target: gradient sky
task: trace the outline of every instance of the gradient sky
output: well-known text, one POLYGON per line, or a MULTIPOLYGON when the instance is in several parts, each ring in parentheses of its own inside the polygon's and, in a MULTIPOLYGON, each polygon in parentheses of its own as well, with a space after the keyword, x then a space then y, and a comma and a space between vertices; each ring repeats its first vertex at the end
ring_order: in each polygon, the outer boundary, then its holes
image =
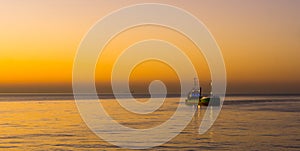
MULTIPOLYGON (((146 2, 157 2, 174 5, 188 11, 203 21, 215 38, 221 49, 224 57, 227 73, 228 85, 227 89, 229 93, 300 93, 300 72, 299 68, 300 62, 300 8, 300 1, 283 0, 243 1, 234 0, 224 1, 173 1, 149 1, 133 0, 113 1, 55 0, 51 1, 41 0, 29 0, 25 1, 9 0, 2 0, 0 7, 0 67, 1 71, 0 78, 0 92, 71 92, 72 70, 73 62, 77 48, 82 38, 92 25, 98 20, 110 12, 131 4, 146 2)), ((193 46, 186 41, 182 46, 184 36, 172 31, 158 27, 148 27, 148 29, 134 29, 126 31, 114 39, 106 49, 107 54, 112 50, 123 48, 135 40, 156 37, 165 39, 173 42, 187 51, 191 50, 193 46), (124 40, 130 33, 132 38, 124 40), (159 35, 154 33, 165 33, 159 35)), ((131 76, 132 85, 141 86, 141 81, 147 81, 157 78, 162 78, 169 85, 176 83, 176 76, 173 71, 166 66, 157 62, 147 63, 138 66, 131 76), (154 65, 167 70, 166 74, 170 79, 163 75, 159 76, 145 76, 143 72, 145 68, 149 69, 146 73, 153 73, 158 68, 148 68, 154 65)), ((203 59, 193 59, 195 64, 201 68, 200 82, 204 83, 209 81, 209 71, 203 59)), ((99 65, 96 72, 97 81, 105 87, 109 80, 103 75, 98 75, 98 71, 109 67, 113 59, 104 56, 102 61, 107 64, 103 67, 99 65)))

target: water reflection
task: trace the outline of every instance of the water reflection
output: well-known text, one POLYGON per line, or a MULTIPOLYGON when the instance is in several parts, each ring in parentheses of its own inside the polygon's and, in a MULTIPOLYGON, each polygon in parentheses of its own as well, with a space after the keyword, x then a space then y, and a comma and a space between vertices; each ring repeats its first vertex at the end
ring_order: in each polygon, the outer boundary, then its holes
MULTIPOLYGON (((298 133, 299 134, 300 120, 299 112, 300 102, 284 100, 280 102, 265 102, 245 104, 224 105, 221 113, 214 125, 205 134, 201 135, 198 133, 198 129, 201 124, 204 115, 207 110, 213 113, 213 108, 192 106, 185 105, 186 110, 196 111, 189 125, 176 137, 163 145, 153 148, 153 150, 294 150, 300 150, 298 133)), ((0 124, 0 150, 6 150, 10 148, 17 150, 118 150, 119 148, 105 141, 98 137, 90 131, 80 117, 73 100, 42 101, 26 101, 0 102, 0 111, 1 115, 0 124)), ((156 112, 147 116, 136 115, 128 113, 126 110, 122 110, 118 104, 112 100, 107 100, 103 103, 107 111, 116 120, 122 124, 134 128, 138 128, 142 129, 156 126, 162 123, 171 116, 178 104, 175 99, 168 99, 166 104, 156 112)), ((206 120, 211 120, 213 114, 206 120)))

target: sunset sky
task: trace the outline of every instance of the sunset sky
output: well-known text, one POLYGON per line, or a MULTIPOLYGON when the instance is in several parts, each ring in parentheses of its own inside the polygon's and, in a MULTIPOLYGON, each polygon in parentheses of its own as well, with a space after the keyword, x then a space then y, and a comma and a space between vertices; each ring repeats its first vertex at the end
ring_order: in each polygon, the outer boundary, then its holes
MULTIPOLYGON (((251 0, 243 1, 234 0, 224 1, 199 1, 195 0, 185 1, 153 1, 131 0, 114 1, 54 0, 29 0, 25 1, 15 0, 2 0, 0 7, 0 17, 1 21, 0 28, 0 92, 72 92, 72 68, 75 55, 81 40, 89 29, 93 25, 101 18, 113 11, 132 4, 147 2, 156 2, 173 5, 186 10, 190 12, 204 23, 212 34, 220 47, 224 58, 227 74, 227 93, 300 93, 300 72, 299 68, 300 62, 300 1, 294 0, 271 0, 255 1, 251 0)), ((96 80, 99 85, 103 84, 104 90, 109 89, 110 69, 118 54, 132 43, 149 38, 163 39, 173 43, 183 50, 190 57, 197 69, 201 83, 208 84, 211 77, 206 63, 201 53, 197 53, 197 48, 185 37, 179 33, 170 29, 157 26, 145 26, 127 30, 121 33, 110 42, 105 49, 96 70, 96 80), (101 71, 105 73, 100 75, 101 71)), ((174 71, 164 64, 155 61, 143 63, 134 70, 130 79, 132 86, 142 87, 143 83, 160 78, 172 89, 178 80, 174 71), (152 74, 164 70, 165 74, 152 74)))

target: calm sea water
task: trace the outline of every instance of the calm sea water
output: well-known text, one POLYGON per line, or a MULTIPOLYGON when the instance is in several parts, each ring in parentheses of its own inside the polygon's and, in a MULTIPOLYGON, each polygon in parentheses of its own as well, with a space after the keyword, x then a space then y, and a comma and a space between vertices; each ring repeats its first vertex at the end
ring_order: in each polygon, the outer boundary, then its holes
MULTIPOLYGON (((205 107, 198 109, 194 106, 186 106, 186 110, 196 110, 194 117, 187 127, 177 136, 168 142, 160 146, 150 149, 151 150, 300 150, 300 96, 293 95, 271 96, 232 96, 226 97, 222 110, 217 120, 209 131, 202 135, 198 134, 198 129, 203 115, 206 109, 205 107)), ((67 95, 0 95, 0 150, 124 150, 105 141, 99 138, 89 130, 81 118, 72 97, 67 95)), ((161 108, 157 111, 148 115, 139 115, 131 113, 126 110, 121 108, 115 99, 105 99, 101 101, 106 111, 116 120, 120 123, 126 126, 140 129, 154 127, 162 123, 172 115, 178 104, 179 98, 167 98, 161 108)), ((138 101, 148 101, 144 98, 139 98, 138 101)))

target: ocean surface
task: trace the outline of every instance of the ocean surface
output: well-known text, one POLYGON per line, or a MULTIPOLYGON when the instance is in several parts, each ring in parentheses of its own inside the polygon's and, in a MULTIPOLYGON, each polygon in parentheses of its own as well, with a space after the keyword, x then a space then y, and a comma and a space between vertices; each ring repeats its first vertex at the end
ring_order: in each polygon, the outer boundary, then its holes
MULTIPOLYGON (((238 95, 236 96, 227 96, 224 103, 221 111, 214 125, 204 134, 200 135, 198 131, 203 115, 208 108, 204 107, 199 108, 192 105, 186 105, 183 110, 195 110, 195 114, 190 122, 187 126, 180 134, 164 144, 148 150, 300 150, 300 95, 238 95)), ((0 150, 128 150, 111 144, 95 135, 85 124, 81 118, 76 106, 76 103, 71 95, 57 94, 0 94, 0 150)), ((121 124, 132 128, 141 129, 154 127, 161 124, 172 116, 177 107, 179 99, 178 97, 172 97, 166 98, 165 102, 160 109, 148 115, 139 115, 132 113, 121 107, 115 99, 107 96, 99 101, 110 116, 121 124)), ((137 101, 146 102, 148 98, 138 97, 137 101)))

